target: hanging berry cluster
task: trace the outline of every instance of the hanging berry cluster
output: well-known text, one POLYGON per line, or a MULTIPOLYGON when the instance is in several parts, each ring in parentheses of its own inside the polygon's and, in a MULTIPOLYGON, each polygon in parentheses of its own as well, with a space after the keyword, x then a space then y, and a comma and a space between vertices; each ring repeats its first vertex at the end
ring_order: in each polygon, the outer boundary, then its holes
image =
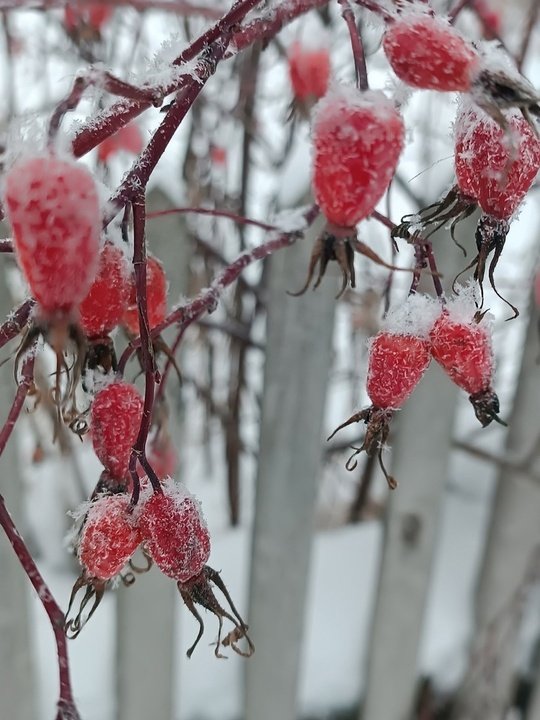
POLYGON ((382 329, 372 340, 369 347, 367 378, 366 384, 371 406, 356 413, 338 427, 329 438, 330 439, 341 429, 353 423, 364 422, 367 427, 363 443, 354 453, 346 464, 349 470, 356 468, 355 456, 364 450, 369 456, 376 453, 390 488, 396 488, 396 481, 387 471, 382 460, 382 452, 390 431, 390 422, 395 411, 402 407, 422 378, 433 358, 456 385, 467 392, 477 418, 484 428, 494 420, 506 424, 498 417, 499 401, 493 389, 494 362, 491 338, 491 322, 488 314, 478 312, 469 291, 441 303, 423 295, 411 294, 403 305, 389 313, 382 329))

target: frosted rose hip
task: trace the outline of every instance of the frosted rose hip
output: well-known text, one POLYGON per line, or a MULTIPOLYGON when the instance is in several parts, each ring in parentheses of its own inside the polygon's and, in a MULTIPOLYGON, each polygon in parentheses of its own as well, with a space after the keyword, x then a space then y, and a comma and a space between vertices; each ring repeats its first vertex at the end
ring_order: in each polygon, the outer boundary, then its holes
POLYGON ((360 91, 353 88, 338 87, 332 89, 317 105, 314 112, 313 131, 314 158, 313 165, 313 187, 316 200, 329 222, 340 227, 351 228, 371 214, 386 190, 393 176, 404 143, 404 127, 401 117, 391 101, 378 91, 360 91))
POLYGON ((170 480, 163 483, 163 493, 155 493, 145 503, 140 518, 140 525, 146 549, 156 564, 164 574, 184 584, 201 573, 210 555, 210 537, 198 501, 183 487, 170 480))
POLYGON ((101 253, 97 274, 88 294, 81 304, 80 309, 80 324, 86 335, 91 338, 105 336, 119 324, 127 307, 130 290, 130 272, 125 255, 121 250, 110 243, 106 243, 101 253))
POLYGON ((448 313, 443 312, 436 322, 430 334, 431 350, 433 357, 443 368, 456 385, 472 395, 485 391, 491 386, 493 370, 493 354, 491 344, 491 338, 486 328, 472 321, 468 323, 454 320, 448 313))
POLYGON ((490 118, 482 112, 469 107, 461 110, 456 121, 455 142, 455 167, 458 185, 462 193, 476 200, 484 212, 498 219, 508 219, 515 211, 524 198, 532 184, 540 168, 540 141, 534 134, 528 122, 520 115, 513 113, 507 116, 510 129, 508 135, 490 118), (511 143, 516 147, 511 150, 511 143))
POLYGON ((123 381, 118 381, 110 384, 96 394, 91 407, 91 426, 93 447, 97 456, 112 477, 117 480, 124 480, 128 473, 129 461, 131 450, 139 431, 143 407, 143 400, 136 387, 123 381))
POLYGON ((125 494, 99 496, 92 504, 88 512, 81 534, 77 550, 79 560, 89 576, 97 579, 108 580, 116 575, 131 557, 141 542, 141 535, 133 515, 128 512, 129 499, 125 494))
POLYGON ((78 306, 87 294, 96 274, 100 249, 101 218, 99 201, 95 183, 91 175, 82 165, 50 155, 19 159, 7 172, 5 183, 5 202, 8 218, 12 228, 17 259, 32 292, 45 316, 63 312, 68 313, 78 306))
POLYGON ((326 93, 330 75, 330 58, 328 50, 324 47, 318 49, 306 48, 299 42, 294 42, 288 53, 289 76, 295 97, 300 100, 319 99, 326 93))
POLYGON ((386 409, 396 409, 402 406, 422 377, 430 362, 430 345, 426 339, 407 335, 392 334, 387 332, 381 332, 374 339, 370 347, 367 383, 367 392, 375 407, 386 409))
POLYGON ((445 18, 405 11, 403 15, 399 16, 390 23, 383 37, 383 48, 393 70, 400 79, 412 87, 445 91, 468 91, 480 70, 479 56, 473 48, 445 18))

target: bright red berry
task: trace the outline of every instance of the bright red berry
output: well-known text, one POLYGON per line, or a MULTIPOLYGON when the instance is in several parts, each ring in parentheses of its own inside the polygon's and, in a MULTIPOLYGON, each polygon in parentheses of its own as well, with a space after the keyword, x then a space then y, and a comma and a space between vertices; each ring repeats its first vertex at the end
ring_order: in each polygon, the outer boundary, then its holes
POLYGON ((353 88, 340 87, 332 90, 319 102, 315 110, 313 129, 314 154, 313 185, 316 200, 329 222, 340 227, 351 228, 370 215, 386 190, 393 176, 403 146, 404 128, 401 117, 390 100, 378 91, 359 91, 353 88))
POLYGON ((315 49, 305 47, 298 41, 292 44, 288 54, 288 65, 290 81, 295 97, 300 101, 321 99, 326 93, 330 75, 330 56, 327 48, 323 47, 315 49))
POLYGON ((88 294, 80 306, 80 324, 88 338, 98 338, 108 335, 121 321, 128 304, 130 289, 130 270, 125 256, 121 249, 110 243, 106 243, 101 252, 97 274, 88 294))
POLYGON ((95 183, 91 175, 82 165, 50 155, 19 159, 8 171, 5 180, 5 200, 7 215, 12 227, 17 258, 32 293, 45 316, 72 312, 87 295, 96 274, 100 249, 101 218, 99 201, 95 183))
POLYGON ((413 11, 399 16, 389 24, 383 38, 383 47, 387 58, 395 73, 402 81, 415 88, 430 89, 442 91, 469 91, 480 69, 480 59, 475 50, 446 19, 413 11))
POLYGON ((384 409, 395 409, 400 408, 410 395, 422 377, 430 362, 430 350, 429 343, 426 339, 409 335, 399 335, 383 331, 374 338, 370 348, 367 381, 367 392, 374 406, 384 409))
POLYGON ((123 381, 117 381, 108 385, 97 393, 92 403, 90 422, 93 446, 96 454, 112 478, 122 481, 127 477, 131 450, 138 434, 142 416, 143 402, 141 395, 135 386, 123 381))
POLYGON ((501 35, 502 29, 502 20, 501 13, 494 8, 490 3, 489 0, 473 0, 472 6, 482 23, 484 30, 484 36, 488 39, 493 39, 493 38, 501 35))
POLYGON ((103 4, 81 4, 81 8, 74 5, 67 5, 64 12, 64 26, 67 31, 72 31, 81 26, 85 25, 95 30, 100 30, 105 23, 112 17, 114 7, 103 4))
POLYGON ((473 307, 467 306, 467 297, 463 300, 458 296, 453 302, 448 303, 434 324, 430 333, 431 351, 434 358, 457 386, 469 393, 469 399, 473 405, 476 416, 485 428, 493 419, 503 424, 498 417, 499 401, 492 388, 494 362, 489 321, 485 315, 478 315, 473 307))
POLYGON ((163 493, 154 493, 144 504, 140 517, 140 526, 146 549, 156 564, 164 574, 184 584, 200 574, 210 556, 210 536, 198 501, 182 486, 170 479, 163 484, 163 493))
POLYGON ((143 140, 140 128, 135 122, 124 126, 115 133, 104 140, 98 147, 98 157, 101 162, 107 162, 109 158, 122 151, 136 155, 142 151, 143 147, 143 140))
POLYGON ((468 322, 461 319, 453 318, 450 313, 443 311, 435 323, 430 333, 431 351, 434 358, 441 366, 456 385, 472 395, 485 391, 491 386, 493 371, 493 356, 490 333, 485 325, 479 324, 472 318, 468 322))
MULTIPOLYGON (((148 318, 150 329, 152 329, 161 323, 166 318, 167 304, 167 295, 168 285, 166 275, 163 266, 158 259, 150 255, 147 260, 147 306, 148 318)), ((136 291, 134 277, 132 275, 129 303, 128 307, 125 311, 122 322, 132 335, 139 335, 139 319, 136 301, 136 291)))
POLYGON ((141 542, 141 533, 136 524, 136 517, 128 512, 129 497, 123 494, 99 496, 92 504, 85 519, 77 549, 78 557, 81 564, 89 577, 103 580, 107 580, 117 575, 125 564, 131 557, 141 542))
POLYGON ((506 135, 499 125, 481 111, 469 107, 461 110, 456 121, 455 140, 455 167, 458 185, 462 193, 476 200, 484 212, 498 219, 509 219, 522 201, 533 182, 540 168, 540 142, 524 117, 516 112, 506 115, 510 130, 506 135))

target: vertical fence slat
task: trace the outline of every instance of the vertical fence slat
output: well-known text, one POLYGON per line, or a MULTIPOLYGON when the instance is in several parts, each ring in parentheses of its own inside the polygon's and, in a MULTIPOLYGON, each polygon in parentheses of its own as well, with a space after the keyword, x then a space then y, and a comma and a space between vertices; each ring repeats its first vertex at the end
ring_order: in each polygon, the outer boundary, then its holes
POLYGON ((304 624, 307 580, 310 562, 314 512, 321 466, 321 439, 326 391, 331 358, 336 282, 327 276, 316 292, 309 291, 299 299, 288 296, 286 290, 296 290, 303 282, 313 241, 311 237, 274 256, 271 261, 268 305, 267 346, 259 466, 252 555, 249 624, 257 651, 246 667, 245 702, 245 720, 292 720, 296 718, 298 667, 304 624))

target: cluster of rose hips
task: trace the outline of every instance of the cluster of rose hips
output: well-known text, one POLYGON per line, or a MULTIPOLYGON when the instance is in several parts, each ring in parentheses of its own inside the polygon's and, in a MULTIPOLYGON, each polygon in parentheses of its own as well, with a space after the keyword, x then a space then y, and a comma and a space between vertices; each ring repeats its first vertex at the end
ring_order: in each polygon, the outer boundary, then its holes
MULTIPOLYGON (((218 616, 220 630, 215 654, 219 655, 220 645, 229 645, 238 653, 251 654, 253 648, 244 623, 238 614, 219 575, 206 565, 210 551, 210 538, 198 504, 188 492, 169 478, 177 461, 166 430, 158 426, 146 453, 154 474, 151 482, 139 471, 140 484, 145 491, 135 507, 129 494, 133 487, 129 469, 130 458, 140 430, 143 414, 143 400, 137 388, 117 375, 112 331, 121 324, 129 336, 139 336, 139 312, 135 279, 127 258, 127 247, 102 238, 100 205, 96 183, 90 173, 82 166, 51 151, 16 160, 5 176, 5 207, 12 229, 17 261, 36 302, 34 314, 18 354, 24 354, 40 334, 57 355, 55 399, 59 409, 59 422, 66 418, 74 427, 89 426, 94 449, 105 470, 83 515, 75 547, 83 570, 74 587, 68 613, 78 592, 84 587, 84 595, 78 613, 65 624, 68 635, 75 637, 96 608, 109 582, 120 574, 140 544, 147 558, 168 576, 176 580, 182 598, 201 626, 191 654, 204 629, 196 603, 218 616), (86 385, 90 395, 89 424, 72 412, 81 374, 98 371, 86 385), (229 603, 232 615, 220 606, 210 584, 220 588, 229 603), (221 639, 222 618, 228 618, 234 625, 233 632, 221 639), (65 356, 71 344, 76 356, 75 366, 68 372, 65 356), (237 645, 242 638, 247 642, 247 652, 237 645), (94 602, 85 617, 84 612, 92 598, 94 602)), ((162 264, 154 257, 147 257, 147 319, 150 330, 164 321, 167 309, 167 281, 162 264)), ((154 422, 159 413, 154 406, 154 422)))
POLYGON ((468 393, 477 418, 484 428, 494 421, 504 424, 498 417, 499 401, 493 389, 494 358, 492 348, 490 319, 487 314, 478 312, 468 290, 446 302, 440 302, 423 295, 411 294, 404 304, 388 314, 382 330, 372 339, 369 349, 367 380, 367 393, 373 405, 356 413, 334 431, 330 437, 349 424, 362 421, 367 425, 364 442, 349 459, 347 467, 352 470, 356 465, 355 457, 359 452, 376 453, 391 489, 396 486, 395 480, 387 473, 382 460, 381 451, 389 435, 390 421, 395 411, 401 408, 423 376, 433 357, 453 382, 468 393))
MULTIPOLYGON (((414 243, 422 243, 438 228, 452 221, 452 237, 456 222, 479 207, 482 211, 476 235, 477 255, 466 269, 472 268, 482 290, 488 257, 493 253, 487 274, 495 290, 493 274, 503 249, 511 218, 529 190, 540 168, 540 142, 533 116, 540 114, 537 95, 527 81, 515 71, 503 71, 465 39, 445 18, 434 16, 428 7, 411 4, 401 7, 388 18, 382 45, 387 58, 396 75, 410 87, 461 93, 462 101, 455 125, 455 168, 457 184, 445 198, 413 216, 406 216, 392 234, 414 243)), ((343 274, 343 293, 348 283, 355 287, 354 252, 361 251, 356 240, 356 225, 372 214, 393 178, 404 144, 404 125, 398 108, 384 93, 335 85, 322 94, 328 83, 328 65, 320 61, 318 65, 294 46, 288 63, 294 92, 299 99, 307 95, 321 98, 313 113, 313 189, 316 200, 327 220, 326 229, 314 248, 306 282, 300 293, 307 289, 318 265, 317 287, 330 260, 336 260, 343 274), (310 78, 316 66, 319 83, 310 78)))

